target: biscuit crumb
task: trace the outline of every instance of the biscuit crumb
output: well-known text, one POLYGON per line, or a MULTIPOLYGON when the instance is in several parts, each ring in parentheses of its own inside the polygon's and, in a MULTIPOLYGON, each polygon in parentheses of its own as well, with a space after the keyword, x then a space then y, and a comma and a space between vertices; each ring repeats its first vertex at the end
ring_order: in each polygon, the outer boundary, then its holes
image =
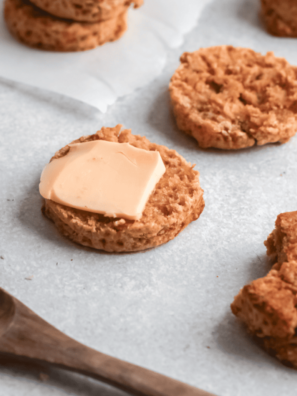
POLYGON ((31 280, 35 277, 32 275, 24 278, 26 279, 24 280, 31 280))

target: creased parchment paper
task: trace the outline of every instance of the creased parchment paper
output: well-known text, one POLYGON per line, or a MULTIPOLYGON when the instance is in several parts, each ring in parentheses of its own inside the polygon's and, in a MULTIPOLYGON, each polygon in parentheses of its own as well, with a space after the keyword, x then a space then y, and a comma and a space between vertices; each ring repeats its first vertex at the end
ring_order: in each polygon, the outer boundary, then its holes
POLYGON ((19 43, 11 36, 6 27, 2 10, 4 1, 0 0, 1 9, 0 32, 0 76, 12 80, 56 92, 84 102, 99 109, 103 112, 119 98, 150 82, 160 74, 166 62, 166 55, 168 48, 173 48, 182 44, 184 35, 194 27, 202 10, 209 0, 145 0, 144 6, 137 10, 129 10, 128 30, 121 39, 115 42, 106 44, 93 50, 75 53, 58 53, 32 49, 19 43))

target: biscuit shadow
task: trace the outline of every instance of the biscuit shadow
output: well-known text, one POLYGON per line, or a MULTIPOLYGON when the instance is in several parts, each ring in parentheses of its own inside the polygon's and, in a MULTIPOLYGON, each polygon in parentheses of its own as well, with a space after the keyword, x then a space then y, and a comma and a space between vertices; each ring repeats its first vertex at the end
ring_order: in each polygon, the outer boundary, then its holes
MULTIPOLYGON (((216 327, 213 334, 214 339, 218 348, 225 353, 231 355, 235 356, 240 360, 252 360, 256 365, 261 366, 268 363, 274 366, 279 370, 281 368, 286 369, 284 365, 265 351, 259 339, 251 335, 244 324, 237 318, 233 314, 230 307, 228 313, 227 311, 220 323, 216 327)), ((257 255, 249 267, 246 281, 239 287, 237 292, 239 292, 240 288, 254 280, 265 276, 270 271, 273 264, 271 260, 264 254, 262 255, 257 255)), ((233 301, 232 298, 230 305, 233 301)))
POLYGON ((261 5, 259 0, 242 0, 235 3, 235 10, 234 10, 236 15, 239 20, 243 21, 253 27, 263 31, 266 33, 266 30, 263 18, 262 16, 261 5))
POLYGON ((66 238, 59 233, 52 222, 43 215, 41 210, 43 203, 42 198, 39 193, 39 178, 37 178, 28 189, 24 199, 22 200, 17 217, 18 219, 25 228, 26 232, 30 232, 33 236, 53 242, 57 247, 77 247, 77 245, 66 238))
POLYGON ((279 143, 269 143, 261 146, 255 145, 251 147, 238 149, 230 150, 225 150, 213 148, 204 149, 200 148, 198 149, 202 152, 207 153, 214 155, 221 156, 238 156, 242 154, 242 155, 248 153, 255 153, 260 152, 266 150, 270 146, 280 146, 283 144, 279 143))
POLYGON ((268 353, 262 346, 260 340, 249 334, 245 325, 237 318, 233 315, 230 309, 225 315, 219 324, 214 328, 213 337, 216 347, 225 354, 232 355, 234 360, 234 356, 238 365, 248 360, 252 362, 254 366, 262 367, 268 364, 274 367, 278 370, 282 369, 286 372, 287 368, 282 363, 268 353))
POLYGON ((44 103, 45 105, 53 107, 60 112, 60 111, 67 112, 73 115, 78 116, 89 121, 91 117, 91 119, 99 119, 102 114, 99 110, 91 106, 79 101, 63 95, 43 89, 18 82, 10 80, 0 77, 0 84, 14 90, 17 90, 23 94, 28 96, 32 98, 33 100, 44 103))
POLYGON ((174 148, 180 146, 184 148, 191 149, 199 149, 199 147, 196 140, 190 136, 180 131, 177 127, 170 100, 169 90, 167 85, 165 85, 156 96, 150 109, 148 113, 147 121, 150 126, 162 134, 169 142, 168 144, 169 148, 174 148))
MULTIPOLYGON (((261 12, 261 4, 260 0, 213 0, 204 10, 199 21, 200 28, 203 27, 203 33, 213 33, 206 36, 206 41, 210 41, 212 45, 238 43, 238 45, 243 47, 246 46, 245 42, 250 40, 250 38, 260 38, 255 36, 261 32, 267 34, 261 12), (217 44, 213 42, 214 39, 219 42, 217 44)), ((206 42, 206 46, 211 45, 206 42)))
POLYGON ((104 255, 120 255, 120 256, 145 253, 156 248, 152 248, 141 251, 133 252, 108 252, 89 247, 84 246, 72 241, 63 235, 59 233, 53 222, 43 215, 41 210, 43 205, 43 200, 39 193, 39 177, 28 189, 24 199, 22 201, 18 210, 17 218, 24 227, 26 233, 30 232, 35 237, 47 240, 55 245, 55 247, 79 250, 82 250, 90 253, 104 255))
POLYGON ((247 275, 248 275, 246 282, 247 283, 248 283, 256 279, 266 276, 271 269, 274 263, 271 260, 266 254, 261 254, 263 255, 258 255, 253 259, 251 263, 248 267, 247 275))
POLYGON ((72 373, 59 369, 51 367, 41 363, 26 362, 10 357, 0 355, 0 376, 7 376, 19 379, 19 383, 18 388, 22 387, 22 382, 31 383, 25 387, 27 387, 30 393, 34 387, 35 391, 37 386, 44 387, 51 389, 55 395, 58 388, 63 394, 70 394, 78 396, 129 396, 126 392, 117 389, 82 375, 72 373))

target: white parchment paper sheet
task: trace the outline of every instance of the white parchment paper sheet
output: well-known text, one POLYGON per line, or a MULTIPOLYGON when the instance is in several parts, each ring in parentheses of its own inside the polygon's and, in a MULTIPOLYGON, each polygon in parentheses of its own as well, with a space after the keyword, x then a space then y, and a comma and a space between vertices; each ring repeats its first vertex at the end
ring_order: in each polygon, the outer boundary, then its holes
MULTIPOLYGON (((120 40, 102 46, 92 50, 76 53, 63 53, 47 52, 29 48, 17 42, 7 31, 2 14, 0 21, 0 76, 13 80, 53 91, 79 100, 98 108, 103 112, 119 98, 150 82, 159 75, 165 65, 167 49, 182 45, 184 35, 194 27, 203 8, 209 0, 145 0, 144 6, 137 10, 130 9, 128 21, 128 30, 120 40)), ((3 0, 0 0, 0 10, 3 6, 3 0)))

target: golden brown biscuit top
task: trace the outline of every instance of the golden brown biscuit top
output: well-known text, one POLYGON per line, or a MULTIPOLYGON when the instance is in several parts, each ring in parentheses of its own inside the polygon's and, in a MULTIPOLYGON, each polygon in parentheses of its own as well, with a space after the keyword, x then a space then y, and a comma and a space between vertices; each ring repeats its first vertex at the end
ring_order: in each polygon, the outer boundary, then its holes
POLYGON ((219 47, 204 48, 192 53, 184 53, 181 57, 181 64, 172 79, 172 83, 177 85, 185 90, 187 96, 196 103, 198 110, 209 109, 208 101, 210 97, 215 101, 212 105, 212 111, 219 112, 224 108, 227 115, 229 107, 231 119, 234 110, 240 111, 247 105, 255 107, 265 112, 278 109, 289 109, 295 113, 297 109, 297 68, 292 66, 283 58, 278 58, 270 51, 264 56, 250 49, 240 48, 235 48, 231 46, 217 46, 219 47))

